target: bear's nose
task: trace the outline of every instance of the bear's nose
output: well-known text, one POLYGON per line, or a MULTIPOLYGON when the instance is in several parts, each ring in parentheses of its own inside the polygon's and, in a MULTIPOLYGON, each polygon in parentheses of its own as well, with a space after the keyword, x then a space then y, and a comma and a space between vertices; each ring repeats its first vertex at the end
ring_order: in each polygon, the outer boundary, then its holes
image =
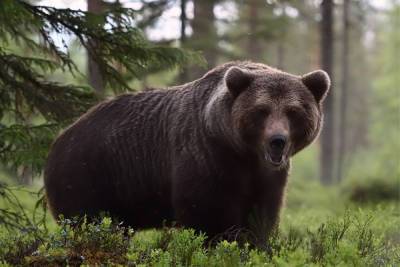
POLYGON ((270 149, 277 152, 280 151, 282 151, 285 147, 287 140, 287 138, 283 135, 277 134, 279 135, 274 135, 270 138, 269 145, 270 149))

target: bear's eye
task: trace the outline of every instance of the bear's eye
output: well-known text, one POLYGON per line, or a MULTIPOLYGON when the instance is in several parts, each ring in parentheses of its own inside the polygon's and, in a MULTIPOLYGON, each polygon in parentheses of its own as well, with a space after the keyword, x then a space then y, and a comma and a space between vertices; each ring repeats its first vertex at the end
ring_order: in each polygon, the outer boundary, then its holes
POLYGON ((259 117, 263 117, 264 118, 268 116, 271 112, 271 109, 268 107, 264 106, 262 107, 256 107, 253 112, 257 114, 259 117))
POLYGON ((266 107, 257 107, 253 109, 250 114, 251 120, 252 121, 256 124, 262 123, 270 113, 270 108, 266 107))
POLYGON ((299 106, 297 107, 290 107, 286 109, 286 114, 289 120, 291 132, 291 136, 292 135, 294 140, 303 140, 307 135, 312 127, 312 125, 309 114, 303 107, 299 106))
POLYGON ((293 106, 294 107, 288 107, 285 112, 288 117, 292 119, 300 119, 304 117, 305 116, 305 112, 301 107, 297 107, 293 106))

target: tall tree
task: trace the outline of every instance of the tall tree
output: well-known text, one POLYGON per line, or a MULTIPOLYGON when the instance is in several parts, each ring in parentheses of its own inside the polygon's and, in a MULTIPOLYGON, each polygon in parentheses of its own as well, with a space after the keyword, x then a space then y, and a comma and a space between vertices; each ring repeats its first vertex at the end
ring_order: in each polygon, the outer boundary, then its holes
POLYGON ((260 23, 260 11, 263 11, 267 4, 264 0, 248 0, 248 36, 247 53, 250 59, 255 60, 260 59, 262 52, 261 39, 259 35, 259 31, 260 23))
MULTIPOLYGON (((89 46, 87 50, 87 70, 89 83, 94 90, 100 95, 104 93, 105 86, 104 82, 99 66, 94 58, 94 55, 91 53, 92 49, 96 49, 97 44, 96 40, 90 39, 89 42, 89 46)), ((104 4, 102 0, 87 0, 87 8, 88 12, 98 15, 102 14, 104 11, 104 4)), ((99 24, 102 28, 103 24, 103 21, 99 19, 99 24)))
POLYGON ((186 40, 186 29, 187 17, 186 10, 187 4, 187 0, 181 0, 180 3, 180 7, 181 11, 180 18, 181 25, 180 30, 180 39, 181 43, 184 43, 186 40))
POLYGON ((340 106, 339 137, 337 173, 338 181, 342 180, 343 172, 343 167, 345 160, 346 156, 347 132, 347 110, 348 90, 349 70, 350 72, 349 63, 349 33, 350 23, 349 18, 350 10, 349 0, 343 0, 342 15, 342 40, 341 71, 342 69, 341 78, 341 83, 340 106))
POLYGON ((226 25, 231 29, 221 37, 224 41, 228 40, 236 45, 231 51, 230 55, 226 53, 227 56, 234 59, 246 58, 256 61, 264 61, 268 58, 268 63, 277 66, 282 67, 284 58, 285 49, 284 44, 285 40, 285 36, 291 22, 291 18, 286 13, 286 8, 290 5, 285 1, 276 1, 254 0, 244 1, 236 0, 236 4, 239 16, 233 25, 226 25))
MULTIPOLYGON (((335 159, 334 155, 335 151, 334 138, 334 104, 333 89, 332 87, 328 94, 324 104, 323 110, 325 118, 324 121, 324 126, 321 133, 321 158, 320 162, 321 168, 321 183, 326 184, 333 184, 334 161, 335 159)), ((320 33, 321 37, 321 68, 325 70, 330 76, 333 82, 333 69, 334 37, 333 26, 334 20, 333 13, 334 5, 333 0, 323 0, 320 7, 321 13, 320 33)))
MULTIPOLYGON (((347 115, 346 117, 347 125, 351 125, 351 127, 346 127, 347 131, 346 136, 346 162, 352 157, 352 155, 369 144, 368 137, 368 125, 370 121, 371 110, 370 105, 372 88, 374 83, 373 77, 376 72, 372 69, 373 65, 369 63, 373 52, 371 46, 366 45, 365 38, 371 29, 371 24, 379 24, 372 19, 376 11, 370 5, 369 1, 349 1, 349 16, 350 22, 349 47, 349 65, 353 62, 357 62, 357 67, 353 67, 349 68, 348 76, 348 89, 347 94, 348 96, 347 103, 353 103, 347 106, 347 115), (361 80, 359 77, 363 77, 361 80)), ((348 166, 345 163, 344 168, 348 166)))
MULTIPOLYGON (((194 17, 191 24, 193 32, 191 37, 190 44, 191 48, 198 51, 201 51, 208 64, 208 68, 214 67, 217 62, 217 33, 216 29, 215 22, 214 8, 218 0, 193 0, 194 8, 194 17)), ((190 80, 198 78, 207 71, 203 68, 197 67, 193 67, 190 72, 190 80)))
MULTIPOLYGON (((180 43, 181 47, 185 47, 186 45, 187 37, 186 33, 187 19, 187 15, 186 11, 187 5, 187 0, 180 0, 180 8, 181 12, 180 17, 180 43)), ((182 84, 183 83, 188 81, 188 70, 186 69, 182 69, 180 74, 179 76, 179 80, 182 84)))
POLYGON ((283 36, 281 40, 278 40, 277 47, 277 52, 276 50, 277 56, 277 60, 276 67, 279 69, 283 70, 285 67, 284 63, 285 61, 285 42, 283 36))

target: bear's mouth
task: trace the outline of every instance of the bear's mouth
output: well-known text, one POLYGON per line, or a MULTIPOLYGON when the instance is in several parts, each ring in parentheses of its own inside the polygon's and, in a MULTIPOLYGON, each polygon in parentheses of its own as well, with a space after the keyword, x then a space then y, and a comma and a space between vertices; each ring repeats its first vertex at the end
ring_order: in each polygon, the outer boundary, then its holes
POLYGON ((265 159, 273 165, 273 166, 278 167, 284 164, 285 160, 285 158, 284 154, 278 154, 278 155, 266 152, 265 155, 265 159))

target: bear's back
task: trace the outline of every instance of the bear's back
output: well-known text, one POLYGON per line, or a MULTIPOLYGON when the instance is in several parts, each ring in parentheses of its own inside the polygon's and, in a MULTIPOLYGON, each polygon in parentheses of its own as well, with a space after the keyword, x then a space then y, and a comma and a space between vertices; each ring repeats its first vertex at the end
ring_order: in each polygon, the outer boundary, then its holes
POLYGON ((163 157, 167 156, 167 133, 168 109, 171 109, 170 99, 176 90, 153 90, 135 94, 123 95, 111 100, 102 102, 90 110, 60 135, 53 145, 49 155, 45 171, 45 186, 52 212, 56 216, 63 214, 68 217, 84 214, 89 210, 95 214, 103 210, 110 210, 115 211, 119 214, 124 213, 131 205, 143 206, 143 210, 149 209, 148 203, 158 204, 157 208, 169 196, 168 187, 162 185, 167 182, 168 167, 163 157))

